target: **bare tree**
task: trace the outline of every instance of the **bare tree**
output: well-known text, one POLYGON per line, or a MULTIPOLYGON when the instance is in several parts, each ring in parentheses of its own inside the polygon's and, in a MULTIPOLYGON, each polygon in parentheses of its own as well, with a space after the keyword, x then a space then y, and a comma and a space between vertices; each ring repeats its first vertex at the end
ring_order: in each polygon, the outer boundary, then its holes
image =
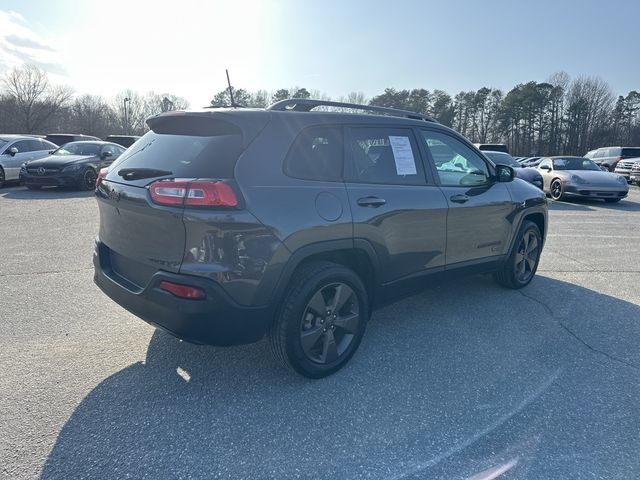
POLYGON ((16 113, 20 127, 25 133, 32 133, 41 130, 49 119, 68 103, 72 95, 71 89, 65 86, 52 86, 49 81, 46 72, 33 65, 26 65, 22 67, 17 67, 12 70, 4 77, 3 82, 8 95, 13 98, 16 113))
POLYGON ((75 99, 70 109, 71 117, 70 122, 72 130, 75 131, 104 138, 109 134, 117 132, 117 120, 115 112, 102 97, 93 95, 83 95, 75 99))

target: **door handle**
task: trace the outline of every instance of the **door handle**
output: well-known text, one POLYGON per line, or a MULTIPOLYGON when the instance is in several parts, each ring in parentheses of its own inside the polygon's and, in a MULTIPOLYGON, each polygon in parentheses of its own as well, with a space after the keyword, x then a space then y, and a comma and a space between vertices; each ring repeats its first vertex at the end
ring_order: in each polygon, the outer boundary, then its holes
POLYGON ((470 198, 466 195, 462 194, 458 194, 450 197, 450 200, 455 203, 459 203, 461 204, 467 202, 469 199, 470 198))
POLYGON ((376 208, 382 206, 386 204, 386 200, 378 197, 372 196, 367 197, 358 198, 357 203, 359 206, 376 208))

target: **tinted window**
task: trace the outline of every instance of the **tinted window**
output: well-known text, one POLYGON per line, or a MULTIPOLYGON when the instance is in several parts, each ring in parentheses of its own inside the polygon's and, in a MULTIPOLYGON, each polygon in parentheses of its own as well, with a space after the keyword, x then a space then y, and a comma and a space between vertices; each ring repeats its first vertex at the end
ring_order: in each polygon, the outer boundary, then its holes
POLYGON ((306 129, 298 135, 288 153, 284 163, 284 171, 289 176, 300 179, 330 181, 337 181, 342 179, 343 163, 343 140, 342 127, 314 127, 306 129))
POLYGON ((640 157, 640 148, 623 148, 622 151, 622 157, 625 158, 629 158, 640 157))
POLYGON ((45 150, 49 151, 57 149, 57 145, 43 139, 40 139, 39 141, 41 145, 40 146, 40 150, 45 150))
POLYGON ((510 154, 502 152, 496 151, 486 151, 483 153, 495 163, 499 164, 511 166, 515 168, 520 168, 521 166, 510 154))
POLYGON ((578 157, 570 157, 566 158, 561 158, 553 159, 553 166, 555 170, 592 170, 599 171, 600 169, 592 160, 578 157))
POLYGON ((423 131, 424 141, 434 161, 441 184, 448 186, 466 186, 481 185, 488 182, 490 175, 488 167, 484 160, 471 148, 462 142, 449 135, 433 131, 423 131))
POLYGON ((93 143, 87 142, 70 142, 57 149, 53 154, 62 156, 67 155, 98 155, 101 147, 100 144, 93 143))
POLYGON ((32 145, 30 140, 24 140, 20 141, 17 141, 11 146, 17 148, 19 153, 23 153, 33 151, 32 145))
POLYGON ((40 140, 36 139, 32 140, 29 140, 28 142, 30 151, 40 151, 42 148, 40 140))
POLYGON ((552 163, 551 159, 543 159, 539 164, 539 168, 543 167, 543 166, 551 168, 552 167, 552 163))
POLYGON ((59 146, 60 146, 64 144, 75 140, 74 136, 70 135, 47 135, 45 139, 49 141, 59 146))
POLYGON ((349 132, 348 150, 351 171, 349 176, 352 181, 366 183, 421 185, 426 184, 424 172, 412 131, 408 129, 375 127, 373 128, 351 128, 349 132))
POLYGON ((606 150, 605 157, 619 157, 621 153, 621 149, 619 148, 610 148, 606 150))
POLYGON ((171 173, 146 176, 141 179, 128 180, 128 182, 140 185, 147 185, 153 177, 169 175, 179 178, 232 178, 235 163, 242 151, 242 136, 238 134, 227 134, 212 136, 202 136, 175 134, 161 134, 150 131, 122 154, 111 166, 107 178, 121 183, 126 180, 117 173, 122 169, 149 169, 166 171, 171 173))

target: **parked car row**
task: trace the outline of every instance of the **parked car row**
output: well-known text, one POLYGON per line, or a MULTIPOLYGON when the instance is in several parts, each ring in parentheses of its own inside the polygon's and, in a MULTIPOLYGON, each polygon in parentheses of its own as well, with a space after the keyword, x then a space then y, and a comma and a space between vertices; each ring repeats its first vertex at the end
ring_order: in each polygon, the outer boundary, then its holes
POLYGON ((139 138, 138 136, 118 135, 109 135, 105 141, 93 136, 78 134, 50 134, 45 136, 27 135, 0 135, 0 189, 8 181, 24 181, 29 188, 39 188, 45 185, 70 186, 87 189, 92 176, 94 181, 100 168, 108 165, 139 138))

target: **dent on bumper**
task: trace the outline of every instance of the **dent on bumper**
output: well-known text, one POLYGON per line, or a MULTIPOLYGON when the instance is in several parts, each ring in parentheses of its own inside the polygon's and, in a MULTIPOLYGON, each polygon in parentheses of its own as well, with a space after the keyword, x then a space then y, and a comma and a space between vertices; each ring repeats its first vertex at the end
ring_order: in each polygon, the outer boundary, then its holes
POLYGON ((237 305, 215 281, 209 279, 161 271, 156 272, 146 286, 141 288, 129 282, 111 269, 107 258, 100 255, 100 246, 94 255, 94 282, 104 293, 117 303, 149 324, 167 331, 177 337, 193 343, 225 346, 243 344, 259 341, 265 334, 270 324, 273 312, 270 306, 247 307, 237 305), (189 300, 180 298, 158 287, 162 280, 184 284, 200 288, 206 292, 205 300, 189 300))

